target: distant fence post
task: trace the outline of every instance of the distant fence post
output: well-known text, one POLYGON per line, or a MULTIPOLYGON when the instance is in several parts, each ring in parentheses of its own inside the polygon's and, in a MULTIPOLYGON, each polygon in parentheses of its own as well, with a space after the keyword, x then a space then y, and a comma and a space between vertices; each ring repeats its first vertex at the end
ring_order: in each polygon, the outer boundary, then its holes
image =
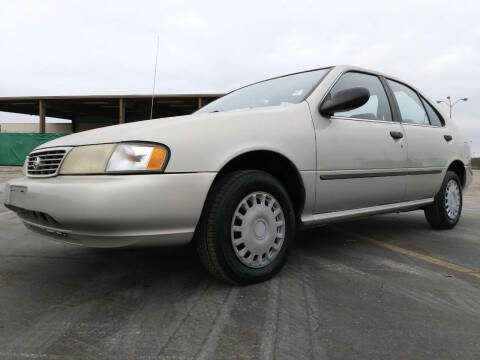
POLYGON ((480 169, 480 158, 478 157, 476 158, 472 158, 471 165, 472 163, 472 168, 475 169, 480 169))

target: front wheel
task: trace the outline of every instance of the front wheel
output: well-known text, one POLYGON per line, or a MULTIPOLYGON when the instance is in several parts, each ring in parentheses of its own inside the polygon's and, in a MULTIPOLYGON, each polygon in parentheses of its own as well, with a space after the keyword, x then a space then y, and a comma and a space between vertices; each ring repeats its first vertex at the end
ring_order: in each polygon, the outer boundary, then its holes
POLYGON ((425 217, 433 229, 451 229, 457 224, 460 218, 462 207, 462 188, 460 180, 456 173, 452 171, 447 171, 446 175, 443 182, 440 190, 435 197, 434 203, 425 208, 425 217))
POLYGON ((285 263, 295 235, 295 219, 293 206, 286 190, 278 180, 266 172, 255 170, 242 170, 225 175, 214 186, 208 197, 196 234, 197 249, 203 264, 211 274, 222 280, 238 284, 248 284, 260 282, 268 279, 275 275, 285 263))

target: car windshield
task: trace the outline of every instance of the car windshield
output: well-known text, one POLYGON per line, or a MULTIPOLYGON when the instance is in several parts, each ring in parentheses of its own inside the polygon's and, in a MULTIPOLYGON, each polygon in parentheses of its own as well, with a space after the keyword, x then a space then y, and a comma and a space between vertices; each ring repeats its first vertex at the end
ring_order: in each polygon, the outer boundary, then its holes
POLYGON ((326 68, 284 76, 252 84, 234 91, 210 103, 197 111, 197 113, 205 113, 238 109, 272 106, 283 106, 300 103, 323 78, 330 68, 326 68))

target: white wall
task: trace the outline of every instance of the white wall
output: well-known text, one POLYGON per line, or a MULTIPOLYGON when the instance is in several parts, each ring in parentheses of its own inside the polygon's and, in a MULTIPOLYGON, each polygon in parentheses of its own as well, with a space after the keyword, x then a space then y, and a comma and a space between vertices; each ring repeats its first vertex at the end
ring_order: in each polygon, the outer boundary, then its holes
MULTIPOLYGON (((0 128, 2 133, 35 133, 39 132, 39 123, 0 123, 0 128)), ((46 122, 46 133, 67 133, 72 131, 71 123, 50 123, 46 122)))

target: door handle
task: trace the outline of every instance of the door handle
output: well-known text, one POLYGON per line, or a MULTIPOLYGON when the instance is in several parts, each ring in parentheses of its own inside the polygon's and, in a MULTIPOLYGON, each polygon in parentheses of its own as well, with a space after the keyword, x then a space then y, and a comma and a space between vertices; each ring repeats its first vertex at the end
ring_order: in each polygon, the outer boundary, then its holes
POLYGON ((448 142, 453 140, 453 137, 451 135, 447 134, 448 135, 444 135, 444 139, 448 142))
POLYGON ((399 139, 403 138, 403 133, 398 131, 390 131, 390 134, 393 139, 399 139))

